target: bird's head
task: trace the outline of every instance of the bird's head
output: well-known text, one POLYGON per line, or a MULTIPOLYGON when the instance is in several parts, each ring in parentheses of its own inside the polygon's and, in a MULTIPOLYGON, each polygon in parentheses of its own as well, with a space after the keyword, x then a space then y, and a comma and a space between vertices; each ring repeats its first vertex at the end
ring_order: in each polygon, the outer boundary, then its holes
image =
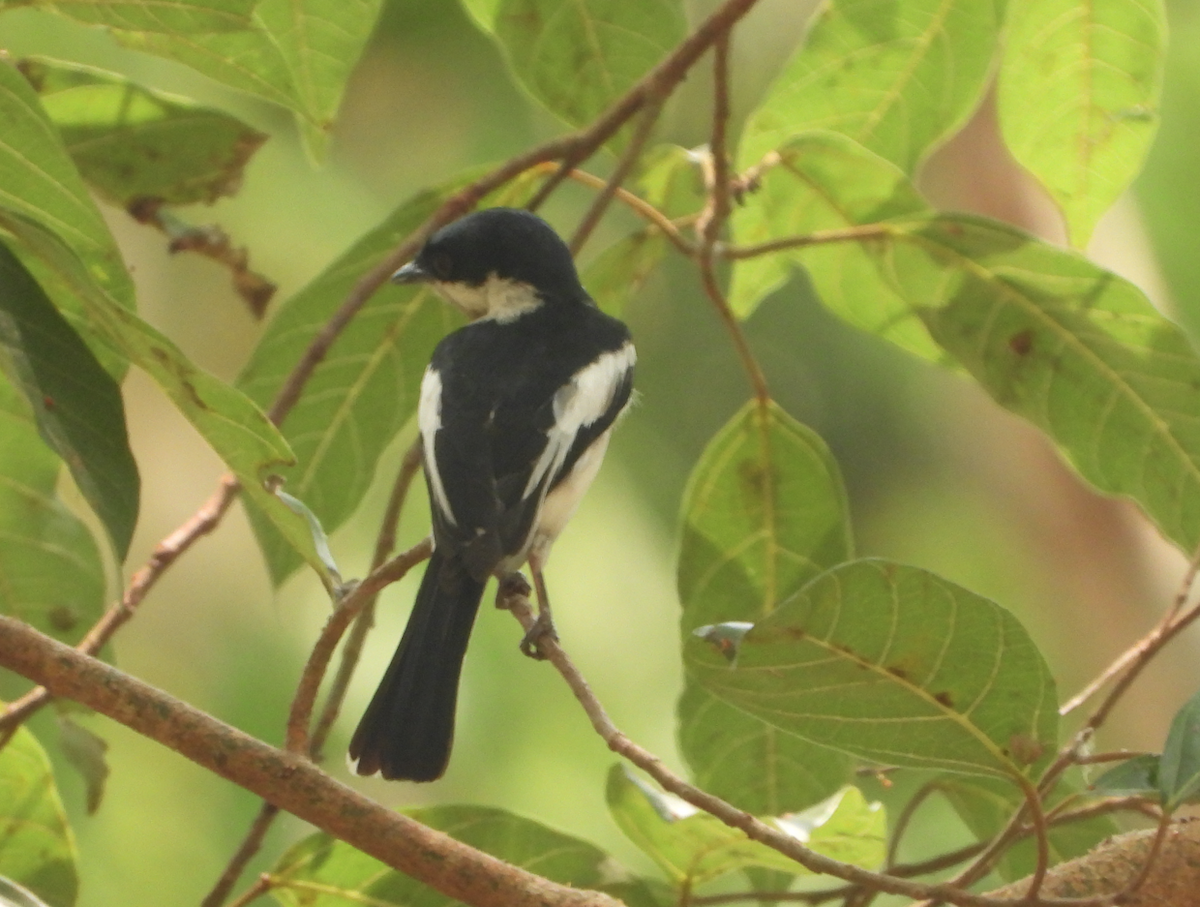
POLYGON ((508 322, 544 303, 588 298, 580 283, 569 248, 551 227, 539 217, 523 209, 491 208, 470 214, 434 232, 414 260, 397 271, 391 279, 397 283, 426 283, 472 319, 490 318, 508 322))

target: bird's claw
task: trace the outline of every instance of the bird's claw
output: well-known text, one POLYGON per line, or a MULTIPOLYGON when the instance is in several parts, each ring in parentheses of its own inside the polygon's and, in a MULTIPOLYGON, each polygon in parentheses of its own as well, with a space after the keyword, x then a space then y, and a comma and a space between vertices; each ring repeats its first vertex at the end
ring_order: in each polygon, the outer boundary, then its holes
POLYGON ((545 640, 557 642, 558 636, 551 617, 548 611, 543 610, 528 630, 520 643, 520 649, 523 654, 536 660, 545 660, 548 656, 542 649, 541 643, 545 640))

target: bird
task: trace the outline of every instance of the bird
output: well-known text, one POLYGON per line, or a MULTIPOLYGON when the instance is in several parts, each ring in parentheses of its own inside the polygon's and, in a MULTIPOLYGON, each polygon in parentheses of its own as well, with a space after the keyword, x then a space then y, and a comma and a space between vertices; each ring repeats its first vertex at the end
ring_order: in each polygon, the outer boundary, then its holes
POLYGON ((352 738, 349 753, 355 772, 391 780, 432 781, 444 775, 452 748, 459 677, 471 630, 488 579, 527 586, 518 571, 528 563, 538 601, 538 619, 520 644, 526 654, 539 657, 538 640, 555 636, 543 572, 551 548, 600 468, 614 424, 631 403, 636 353, 627 326, 601 310, 582 286, 570 250, 550 225, 528 210, 496 207, 473 212, 432 233, 414 259, 391 276, 396 284, 425 284, 469 318, 467 324, 445 336, 435 348, 420 385, 417 417, 423 469, 430 503, 433 547, 402 639, 352 738))

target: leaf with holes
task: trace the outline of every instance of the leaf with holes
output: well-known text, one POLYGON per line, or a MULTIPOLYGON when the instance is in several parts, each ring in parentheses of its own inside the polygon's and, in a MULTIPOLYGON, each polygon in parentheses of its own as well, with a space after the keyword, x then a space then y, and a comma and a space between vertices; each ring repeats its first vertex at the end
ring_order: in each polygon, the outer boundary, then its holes
POLYGON ((67 150, 90 186, 113 203, 127 209, 135 200, 152 199, 175 205, 209 203, 236 192, 240 185, 246 163, 268 137, 226 113, 140 87, 120 76, 94 69, 41 59, 26 59, 19 67, 37 90, 45 110, 61 134, 67 150))
POLYGON ((1085 4, 1070 0, 1011 0, 1007 17, 1006 51, 999 72, 998 111, 1003 136, 1015 158, 1043 183, 1064 213, 1072 245, 1084 247, 1099 219, 1138 174, 1156 133, 1165 58, 1166 14, 1161 0, 1094 0, 1085 4))
MULTIPOLYGON (((778 152, 778 161, 762 173, 760 187, 732 212, 731 227, 738 245, 744 247, 833 231, 843 231, 927 213, 930 209, 902 170, 847 138, 831 133, 810 133, 787 142, 778 152)), ((804 265, 823 304, 852 325, 876 334, 921 357, 935 361, 946 359, 908 303, 891 285, 871 250, 882 238, 869 233, 861 238, 799 245, 735 261, 729 301, 739 317, 748 317, 762 300, 786 281, 794 265, 804 265)))
MULTIPOLYGON (((678 585, 683 611, 681 628, 686 637, 699 625, 717 621, 758 621, 818 573, 852 556, 847 500, 837 465, 821 439, 774 404, 750 402, 710 441, 690 478, 684 498, 682 539, 678 565, 678 585)), ((848 780, 850 764, 844 755, 789 735, 717 698, 690 677, 678 707, 680 746, 695 775, 708 790, 751 812, 774 815, 801 808, 828 796, 848 780)))
POLYGON ((34 737, 26 728, 17 728, 13 737, 0 751, 0 878, 9 878, 56 907, 68 907, 75 903, 78 890, 75 843, 58 793, 48 756, 34 737))
POLYGON ((101 614, 105 603, 105 574, 99 548, 85 525, 62 503, 55 492, 62 463, 41 438, 29 403, 0 373, 0 578, 0 613, 14 616, 62 642, 74 645, 101 614))
POLYGON ((121 390, 8 246, 0 241, 0 365, 16 387, 23 391, 33 412, 41 437, 62 459, 88 503, 103 523, 120 562, 125 558, 137 520, 140 490, 137 466, 129 445, 121 390))
POLYGON ((515 75, 532 96, 571 125, 580 126, 590 122, 666 56, 686 35, 686 23, 678 0, 643 0, 634 4, 615 0, 502 0, 494 15, 494 32, 515 75))
MULTIPOLYGON (((606 797, 611 815, 626 836, 660 866, 673 884, 688 890, 732 872, 752 868, 766 869, 787 874, 807 874, 807 870, 779 852, 756 841, 671 794, 665 793, 633 776, 625 766, 617 764, 609 770, 606 797)), ((816 852, 841 861, 872 868, 884 862, 887 818, 877 804, 867 804, 858 790, 850 786, 809 811, 764 820, 816 852)))
POLYGON ((801 132, 818 129, 844 134, 911 174, 928 150, 962 125, 981 98, 988 79, 1000 29, 999 5, 991 0, 834 0, 823 7, 803 46, 790 61, 746 126, 738 153, 739 167, 748 168, 801 132))
POLYGON ((1196 549, 1200 534, 1200 358, 1180 329, 1160 315, 1134 285, 1072 253, 1063 251, 1006 226, 970 216, 933 216, 896 227, 890 242, 877 247, 899 290, 923 319, 935 340, 973 375, 997 402, 1038 426, 1056 442, 1079 473, 1104 492, 1134 498, 1166 535, 1186 552, 1196 549))
POLYGON ((687 641, 684 652, 688 672, 712 694, 784 731, 873 762, 1015 778, 1052 756, 1056 746, 1057 708, 1054 683, 1045 662, 1021 625, 1000 606, 926 571, 878 560, 861 560, 826 571, 760 621, 742 638, 733 664, 700 638, 687 641))
MULTIPOLYGON (((629 874, 607 854, 588 843, 500 809, 469 806, 445 806, 407 811, 412 818, 475 848, 561 884, 606 891, 633 907, 656 907, 657 902, 646 885, 629 874)), ((337 907, 348 904, 360 904, 435 907, 460 903, 321 832, 304 839, 285 853, 271 874, 274 881, 271 894, 286 907, 337 907)))

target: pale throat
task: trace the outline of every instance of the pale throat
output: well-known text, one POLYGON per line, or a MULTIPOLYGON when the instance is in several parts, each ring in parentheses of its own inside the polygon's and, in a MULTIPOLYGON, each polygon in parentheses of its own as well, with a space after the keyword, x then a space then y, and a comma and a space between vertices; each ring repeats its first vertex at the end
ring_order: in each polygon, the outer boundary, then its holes
POLYGON ((491 274, 482 284, 475 286, 463 283, 437 281, 432 284, 434 290, 444 299, 472 320, 489 319, 504 323, 512 320, 542 304, 542 300, 532 285, 491 274))

